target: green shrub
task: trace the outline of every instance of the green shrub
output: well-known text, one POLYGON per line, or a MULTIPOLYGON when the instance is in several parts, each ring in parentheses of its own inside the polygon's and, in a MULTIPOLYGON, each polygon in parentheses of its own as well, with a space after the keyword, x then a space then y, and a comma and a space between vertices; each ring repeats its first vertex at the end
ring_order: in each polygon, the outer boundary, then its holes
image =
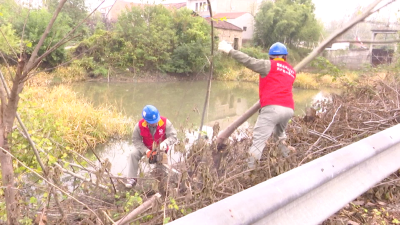
POLYGON ((264 59, 268 60, 269 59, 269 55, 267 51, 266 53, 261 47, 246 47, 248 48, 243 48, 239 51, 241 51, 252 57, 259 59, 264 59))

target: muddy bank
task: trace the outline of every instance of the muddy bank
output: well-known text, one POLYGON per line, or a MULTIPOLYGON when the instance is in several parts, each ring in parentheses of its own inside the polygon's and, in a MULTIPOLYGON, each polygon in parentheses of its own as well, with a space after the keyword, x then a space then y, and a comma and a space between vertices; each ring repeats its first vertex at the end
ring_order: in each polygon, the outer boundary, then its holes
POLYGON ((149 72, 137 73, 132 73, 128 71, 118 71, 114 73, 108 78, 107 76, 96 76, 98 77, 88 76, 86 81, 99 82, 156 82, 161 82, 182 81, 200 81, 204 80, 204 81, 208 80, 209 73, 184 74, 172 73, 149 72))

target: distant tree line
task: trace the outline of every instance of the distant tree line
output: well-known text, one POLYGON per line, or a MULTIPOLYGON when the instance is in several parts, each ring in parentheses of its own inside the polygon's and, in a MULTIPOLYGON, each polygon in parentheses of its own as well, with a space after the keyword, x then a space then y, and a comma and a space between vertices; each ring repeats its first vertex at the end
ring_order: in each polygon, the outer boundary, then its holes
MULTIPOLYGON (((191 74, 204 71, 208 66, 210 43, 210 26, 205 20, 186 8, 177 10, 168 9, 161 5, 146 5, 142 7, 134 7, 121 13, 117 21, 110 26, 106 26, 100 13, 95 14, 79 28, 79 35, 69 43, 50 54, 40 66, 45 67, 52 67, 76 57, 71 63, 85 68, 87 72, 97 75, 106 75, 110 68, 130 69, 132 71, 160 71, 170 73, 178 73, 191 74), (64 47, 68 45, 75 46, 68 53, 64 47)), ((279 41, 288 45, 292 54, 298 58, 307 53, 318 40, 323 26, 316 19, 314 13, 314 6, 310 0, 276 0, 275 2, 263 1, 255 17, 255 29, 254 40, 249 44, 244 46, 242 50, 252 56, 265 58, 269 46, 275 42, 279 41)), ((0 7, 0 28, 7 39, 0 38, 0 49, 6 56, 11 57, 20 51, 19 43, 23 32, 25 41, 23 45, 27 54, 31 53, 32 47, 36 45, 46 27, 46 23, 50 18, 58 3, 57 0, 44 1, 42 8, 29 10, 16 4, 14 0, 2 0, 0 7), (11 52, 10 45, 14 48, 16 52, 11 52)), ((51 43, 55 43, 71 30, 74 25, 81 21, 87 16, 88 12, 83 0, 69 0, 64 7, 40 52, 44 52, 51 43)), ((215 61, 224 60, 224 56, 217 56, 215 61)), ((216 69, 225 64, 216 62, 216 69)))

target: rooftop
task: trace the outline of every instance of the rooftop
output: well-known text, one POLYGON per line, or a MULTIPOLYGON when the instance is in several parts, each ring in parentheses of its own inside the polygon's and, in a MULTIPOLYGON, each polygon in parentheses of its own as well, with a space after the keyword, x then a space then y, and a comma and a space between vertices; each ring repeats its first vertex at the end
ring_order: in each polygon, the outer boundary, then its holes
POLYGON ((247 13, 248 12, 229 12, 225 13, 219 13, 213 16, 213 18, 222 18, 226 17, 226 19, 235 19, 247 13))
MULTIPOLYGON (((218 20, 217 21, 213 21, 215 22, 213 23, 215 28, 229 30, 244 31, 239 27, 234 25, 226 21, 222 21, 218 20)), ((209 24, 211 20, 208 16, 208 18, 205 18, 205 19, 209 24)))
POLYGON ((170 8, 179 9, 185 7, 186 7, 186 2, 182 2, 180 3, 169 3, 163 4, 165 7, 170 8))

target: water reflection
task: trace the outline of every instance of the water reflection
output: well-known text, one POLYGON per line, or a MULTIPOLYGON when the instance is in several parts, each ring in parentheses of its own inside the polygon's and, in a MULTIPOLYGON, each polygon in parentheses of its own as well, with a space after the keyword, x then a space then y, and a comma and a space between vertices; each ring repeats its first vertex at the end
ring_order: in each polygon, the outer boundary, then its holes
MULTIPOLYGON (((128 116, 134 117, 136 122, 140 119, 141 111, 144 105, 151 104, 155 105, 159 110, 162 115, 170 119, 176 128, 180 130, 185 130, 185 138, 189 138, 189 144, 197 138, 198 134, 191 128, 199 126, 201 119, 201 114, 205 99, 207 84, 205 81, 195 81, 191 82, 169 82, 147 83, 82 83, 74 85, 73 88, 79 95, 94 103, 94 105, 112 105, 128 116)), ((229 82, 213 81, 210 95, 209 108, 205 118, 205 128, 211 137, 212 132, 211 128, 215 122, 219 122, 221 129, 225 128, 233 121, 240 116, 254 104, 258 99, 258 86, 256 83, 236 82, 229 82)), ((102 146, 98 146, 98 151, 102 159, 108 158, 113 165, 111 171, 114 174, 118 174, 125 175, 127 167, 127 158, 133 147, 130 140, 110 143, 102 146)), ((332 90, 306 90, 294 89, 295 111, 296 116, 304 114, 305 108, 311 106, 314 101, 329 97, 332 90)), ((255 114, 244 124, 246 127, 254 125, 258 114, 255 114)), ((172 153, 171 163, 182 161, 182 155, 172 153)), ((145 171, 149 169, 149 164, 145 163, 140 163, 141 170, 145 171)))
MULTIPOLYGON (((133 143, 126 141, 119 141, 117 142, 110 143, 106 145, 99 145, 97 149, 100 158, 104 160, 104 159, 108 158, 112 165, 110 173, 117 175, 124 176, 128 175, 127 174, 128 164, 127 164, 130 151, 134 148, 133 143)), ((172 148, 168 155, 169 165, 175 164, 184 160, 182 154, 174 151, 172 148)), ((156 165, 147 163, 147 158, 143 157, 139 164, 139 171, 144 172, 148 172, 156 165)), ((99 164, 97 161, 97 167, 99 164)))
MULTIPOLYGON (((138 120, 144 105, 151 104, 155 105, 159 110, 162 115, 170 119, 176 128, 189 128, 193 126, 198 127, 201 120, 201 114, 205 99, 207 84, 205 81, 194 81, 192 82, 169 82, 147 83, 98 83, 92 82, 76 84, 72 87, 80 96, 84 97, 96 105, 105 104, 114 106, 125 114, 138 120)), ((205 118, 205 124, 211 126, 218 121, 223 129, 241 115, 255 103, 258 99, 258 86, 256 83, 238 82, 231 82, 213 81, 210 95, 209 108, 205 118)), ((330 92, 315 90, 306 90, 294 89, 295 109, 295 115, 304 114, 304 108, 311 105, 313 97, 319 94, 326 96, 330 92)), ((253 115, 248 121, 251 126, 256 122, 257 115, 253 115)))

